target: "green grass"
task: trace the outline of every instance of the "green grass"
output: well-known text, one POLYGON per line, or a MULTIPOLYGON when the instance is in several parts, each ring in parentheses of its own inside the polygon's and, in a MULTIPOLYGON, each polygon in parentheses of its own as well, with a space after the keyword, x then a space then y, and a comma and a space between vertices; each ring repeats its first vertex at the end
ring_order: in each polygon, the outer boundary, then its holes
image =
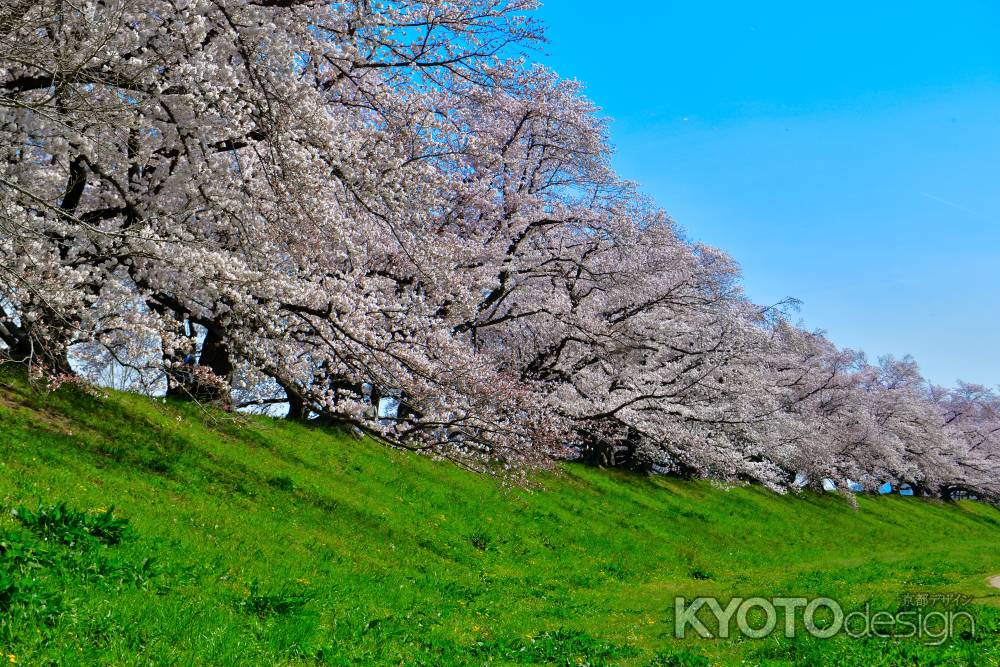
POLYGON ((568 465, 558 473, 539 476, 533 489, 516 488, 437 462, 331 431, 263 419, 238 419, 183 404, 118 394, 96 396, 70 387, 46 394, 9 372, 0 379, 0 649, 23 665, 181 665, 452 664, 792 665, 1000 665, 1000 591, 986 587, 986 577, 1000 572, 1000 511, 974 502, 951 504, 901 497, 862 497, 856 510, 835 494, 781 497, 755 487, 721 488, 708 483, 641 477, 568 465), (728 639, 672 638, 674 596, 825 595, 854 607, 900 608, 903 593, 960 593, 970 596, 978 633, 933 648, 913 640, 728 639))

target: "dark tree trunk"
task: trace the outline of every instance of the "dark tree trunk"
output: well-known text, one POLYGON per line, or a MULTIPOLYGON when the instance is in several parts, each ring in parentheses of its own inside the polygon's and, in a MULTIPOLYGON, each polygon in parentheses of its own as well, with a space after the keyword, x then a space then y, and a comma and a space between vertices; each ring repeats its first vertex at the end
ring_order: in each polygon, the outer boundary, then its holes
POLYGON ((60 375, 74 375, 68 356, 68 349, 72 336, 72 331, 67 325, 60 326, 58 315, 44 311, 41 319, 33 323, 23 323, 19 326, 4 311, 0 309, 0 339, 8 347, 2 354, 12 361, 36 365, 42 367, 45 372, 60 375))
POLYGON ((616 448, 613 443, 603 440, 587 440, 583 447, 581 453, 580 461, 587 465, 603 468, 612 468, 618 466, 618 460, 616 448))
POLYGON ((215 326, 207 328, 200 352, 195 359, 193 327, 188 335, 191 340, 190 349, 176 353, 170 358, 172 370, 168 384, 167 395, 172 397, 189 398, 202 402, 212 403, 227 410, 232 410, 231 389, 234 371, 234 367, 229 349, 215 326))
MULTIPOLYGON (((8 347, 4 354, 12 360, 40 366, 47 373, 58 375, 75 375, 69 360, 69 346, 75 335, 76 320, 69 320, 67 314, 60 314, 43 303, 28 304, 29 309, 34 310, 38 318, 31 323, 21 319, 19 325, 15 325, 13 319, 4 308, 0 308, 0 324, 4 334, 1 338, 8 347)), ((68 215, 75 215, 87 186, 88 171, 85 158, 78 155, 70 162, 66 188, 58 206, 68 215)), ((49 235, 49 239, 57 244, 61 259, 65 260, 69 255, 70 245, 66 237, 59 235, 49 235)), ((84 284, 79 286, 95 295, 98 290, 94 284, 84 284)))
POLYGON ((185 340, 183 349, 175 349, 169 353, 164 352, 164 364, 169 369, 166 396, 174 398, 191 398, 190 387, 192 383, 194 358, 196 343, 183 314, 177 312, 154 303, 152 307, 163 316, 165 322, 173 320, 174 333, 185 340))
POLYGON ((289 407, 286 416, 287 419, 301 421, 307 419, 309 412, 305 398, 291 382, 287 382, 279 378, 275 378, 275 380, 285 393, 289 407))
POLYGON ((209 369, 214 377, 207 382, 198 377, 196 394, 203 399, 217 404, 228 410, 232 410, 232 400, 231 391, 235 368, 233 364, 229 348, 219 331, 214 326, 207 329, 206 335, 203 341, 198 363, 200 367, 209 369))
POLYGON ((17 337, 6 353, 10 360, 27 363, 39 366, 46 372, 56 375, 75 375, 70 363, 66 345, 60 341, 55 341, 48 339, 41 339, 30 331, 21 336, 17 337))
POLYGON ((209 328, 203 341, 198 363, 202 366, 210 369, 215 376, 220 379, 227 388, 231 386, 234 374, 234 367, 228 346, 215 328, 209 328))
POLYGON ((642 434, 637 430, 630 427, 624 439, 619 441, 589 438, 587 433, 580 433, 585 443, 581 451, 580 461, 588 465, 606 468, 620 468, 642 473, 649 474, 653 472, 653 463, 641 452, 642 434))
POLYGON ((648 474, 652 472, 653 468, 652 461, 642 454, 640 450, 641 440, 641 435, 638 430, 630 427, 627 434, 623 447, 619 453, 618 457, 619 465, 633 471, 648 474))

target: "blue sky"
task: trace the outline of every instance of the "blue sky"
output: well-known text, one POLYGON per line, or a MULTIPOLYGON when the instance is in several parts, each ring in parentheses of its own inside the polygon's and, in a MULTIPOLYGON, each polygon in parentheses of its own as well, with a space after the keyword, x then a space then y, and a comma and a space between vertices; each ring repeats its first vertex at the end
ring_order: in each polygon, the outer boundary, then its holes
POLYGON ((1000 386, 1000 2, 982 0, 809 3, 800 1, 718 2, 545 0, 540 14, 550 37, 542 60, 566 77, 578 79, 610 119, 618 172, 640 185, 696 239, 724 248, 741 263, 749 296, 762 304, 793 296, 804 301, 800 315, 806 327, 823 329, 841 346, 865 350, 871 356, 913 354, 931 381, 951 385, 958 379, 1000 386))

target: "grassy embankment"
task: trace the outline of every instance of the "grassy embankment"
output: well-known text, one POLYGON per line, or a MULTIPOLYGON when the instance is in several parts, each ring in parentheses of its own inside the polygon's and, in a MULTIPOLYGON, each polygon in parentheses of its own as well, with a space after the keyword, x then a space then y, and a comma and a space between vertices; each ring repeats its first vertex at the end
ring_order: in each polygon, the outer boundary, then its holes
POLYGON ((987 576, 1000 573, 1000 511, 971 501, 952 504, 902 497, 860 497, 857 511, 836 494, 781 497, 754 487, 723 489, 708 483, 646 478, 573 466, 538 478, 536 490, 513 489, 442 463, 306 425, 230 416, 129 395, 93 396, 72 387, 46 394, 7 371, 0 379, 0 649, 20 665, 522 664, 700 665, 705 664, 1000 664, 1000 591, 987 587, 987 576), (899 609, 908 593, 965 593, 978 624, 976 637, 959 637, 935 648, 918 641, 792 639, 672 640, 674 596, 824 595, 855 609, 872 599, 874 608, 899 609), (127 527, 99 514, 110 506, 127 527), (65 512, 44 510, 65 501, 65 512))

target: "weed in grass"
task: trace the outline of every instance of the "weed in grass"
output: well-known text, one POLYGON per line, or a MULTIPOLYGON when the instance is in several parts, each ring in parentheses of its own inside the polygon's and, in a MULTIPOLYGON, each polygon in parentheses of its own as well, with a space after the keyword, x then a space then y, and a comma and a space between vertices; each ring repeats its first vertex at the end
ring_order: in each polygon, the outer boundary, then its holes
POLYGON ((128 534, 128 520, 113 517, 114 507, 98 513, 87 513, 70 508, 64 501, 48 506, 39 505, 37 509, 33 511, 22 505, 11 511, 12 516, 25 527, 46 540, 52 540, 71 547, 84 547, 94 542, 107 545, 116 545, 128 534))
POLYGON ((287 492, 291 492, 295 490, 295 485, 293 479, 288 476, 277 476, 269 478, 267 483, 272 487, 279 490, 287 492))
POLYGON ((10 645, 29 635, 45 641, 52 636, 66 614, 75 612, 76 599, 67 598, 67 591, 81 588, 91 594, 100 591, 119 591, 132 588, 149 589, 158 572, 153 558, 146 558, 135 566, 128 557, 98 546, 117 546, 131 532, 128 520, 113 517, 113 509, 96 512, 85 512, 73 509, 65 501, 30 510, 21 505, 10 513, 25 529, 0 532, 0 613, 0 640, 10 645))
POLYGON ((52 558, 47 552, 44 546, 37 546, 33 540, 18 532, 8 532, 0 536, 0 562, 4 563, 7 568, 15 568, 21 571, 45 568, 53 564, 52 558))
POLYGON ((303 609, 310 599, 309 595, 300 587, 285 585, 275 593, 261 593, 261 585, 257 582, 251 582, 247 595, 240 598, 236 601, 236 607, 241 611, 261 617, 291 615, 303 609))
POLYGON ((493 541, 492 537, 488 534, 482 531, 478 531, 469 535, 467 538, 470 544, 479 551, 487 551, 491 548, 493 541))
POLYGON ((7 612, 16 599, 18 590, 16 583, 8 572, 0 570, 0 612, 7 612))
POLYGON ((62 596, 57 585, 48 574, 57 561, 44 552, 44 547, 29 544, 24 535, 15 533, 0 534, 0 613, 0 637, 9 643, 13 635, 12 627, 36 627, 40 630, 54 625, 64 610, 62 596))

